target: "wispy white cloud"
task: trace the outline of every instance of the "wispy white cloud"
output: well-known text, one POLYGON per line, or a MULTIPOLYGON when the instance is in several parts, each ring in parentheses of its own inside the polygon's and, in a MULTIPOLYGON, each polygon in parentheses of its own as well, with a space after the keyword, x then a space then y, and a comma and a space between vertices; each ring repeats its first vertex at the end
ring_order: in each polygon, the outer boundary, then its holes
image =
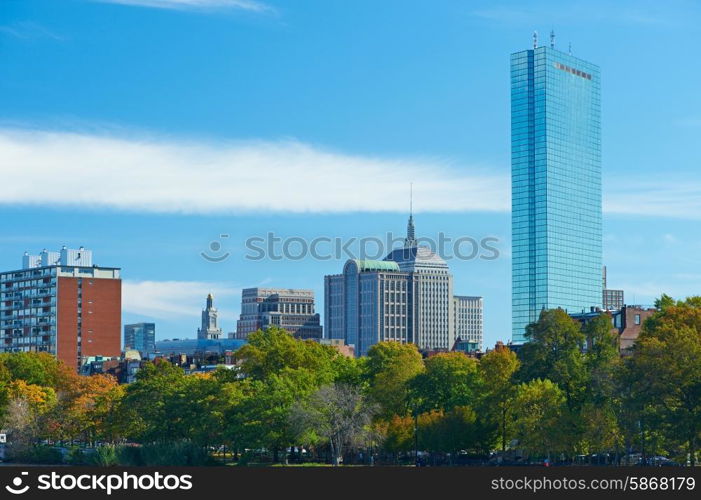
MULTIPOLYGON (((414 181, 415 207, 418 212, 510 212, 510 182, 507 166, 492 167, 476 164, 460 164, 443 158, 394 158, 354 155, 330 151, 294 140, 234 142, 190 141, 154 137, 120 130, 106 134, 57 132, 8 128, 0 130, 0 177, 2 181, 1 205, 78 206, 135 212, 201 214, 225 214, 255 212, 328 213, 369 212, 402 212, 406 211, 408 182, 414 181)), ((668 176, 664 182, 607 177, 604 194, 604 212, 609 214, 701 220, 701 182, 668 176)))
POLYGON ((180 10, 212 10, 235 9, 257 12, 262 12, 274 10, 269 5, 253 0, 92 0, 101 3, 108 3, 153 8, 180 10))
POLYGON ((2 181, 0 204, 22 204, 60 206, 84 206, 141 212, 210 214, 254 211, 277 212, 404 212, 407 208, 408 183, 414 180, 415 206, 418 211, 509 211, 509 175, 469 165, 455 165, 439 159, 398 159, 350 155, 328 151, 295 141, 231 143, 189 142, 176 140, 119 138, 101 135, 0 129, 0 177, 2 181))
MULTIPOLYGON (((156 319, 175 320, 186 318, 196 318, 200 316, 207 294, 212 292, 215 297, 215 306, 219 307, 221 303, 231 305, 237 301, 240 295, 240 290, 227 284, 195 281, 143 281, 125 280, 122 284, 122 308, 124 312, 156 319)), ((233 313, 225 307, 219 311, 221 318, 233 319, 233 313)), ((198 323, 194 321, 195 328, 198 323)))
POLYGON ((666 181, 637 181, 629 179, 609 179, 609 185, 617 187, 607 192, 608 196, 604 196, 604 211, 608 213, 631 215, 640 215, 658 217, 668 217, 686 219, 701 219, 701 183, 692 179, 672 179, 668 175, 666 181), (620 190, 619 186, 626 186, 620 190))
POLYGON ((45 27, 37 23, 30 21, 20 21, 7 25, 0 25, 0 34, 5 35, 24 40, 46 39, 57 40, 64 40, 64 37, 57 34, 51 31, 45 27))

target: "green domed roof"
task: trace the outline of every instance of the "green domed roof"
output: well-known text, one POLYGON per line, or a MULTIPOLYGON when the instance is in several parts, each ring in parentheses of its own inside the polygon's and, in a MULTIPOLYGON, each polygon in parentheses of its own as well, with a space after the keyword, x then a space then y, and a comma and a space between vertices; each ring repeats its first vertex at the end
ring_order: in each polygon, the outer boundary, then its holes
POLYGON ((358 268, 359 272, 370 271, 391 271, 396 272, 400 271, 399 266, 396 262, 389 261, 369 260, 354 259, 353 261, 358 268))

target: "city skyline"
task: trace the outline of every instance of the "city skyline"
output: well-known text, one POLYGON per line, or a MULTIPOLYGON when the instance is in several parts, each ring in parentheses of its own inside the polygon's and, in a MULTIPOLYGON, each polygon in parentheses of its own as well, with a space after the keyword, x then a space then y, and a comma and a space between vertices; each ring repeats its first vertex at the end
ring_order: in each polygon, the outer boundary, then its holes
POLYGON ((699 124, 695 71, 686 62, 693 57, 694 35, 676 28, 699 20, 698 6, 683 12, 680 2, 664 8, 625 2, 601 15, 590 9, 539 2, 527 10, 514 3, 495 9, 488 3, 445 2, 431 9, 387 4, 366 15, 372 4, 299 6, 272 1, 273 12, 172 10, 70 1, 76 12, 70 15, 48 2, 32 1, 4 5, 0 28, 5 62, 0 82, 2 175, 13 187, 1 199, 0 269, 17 269, 17 256, 26 250, 86 245, 100 255, 98 264, 123 268, 125 323, 158 322, 158 338, 191 337, 199 322, 202 300, 210 291, 216 295, 223 331, 232 331, 242 287, 275 286, 313 289, 322 311, 323 275, 336 272, 343 261, 251 262, 243 259, 245 239, 272 231, 283 237, 362 237, 404 232, 407 183, 414 181, 416 219, 427 237, 441 230, 453 236, 499 237, 500 260, 450 262, 456 289, 485 296, 485 347, 510 338, 510 266, 508 54, 529 47, 532 30, 539 30, 542 45, 553 27, 557 46, 601 65, 603 79, 604 254, 611 288, 625 290, 627 303, 648 304, 663 291, 679 297, 693 293, 701 239, 688 229, 700 219, 699 190, 694 174, 698 159, 694 146, 699 124), (232 256, 220 264, 206 262, 200 255, 217 239, 232 256), (256 167, 228 171, 228 164, 256 167), (137 191, 120 178, 134 178, 137 191), (367 35, 358 41, 355 28, 367 35))

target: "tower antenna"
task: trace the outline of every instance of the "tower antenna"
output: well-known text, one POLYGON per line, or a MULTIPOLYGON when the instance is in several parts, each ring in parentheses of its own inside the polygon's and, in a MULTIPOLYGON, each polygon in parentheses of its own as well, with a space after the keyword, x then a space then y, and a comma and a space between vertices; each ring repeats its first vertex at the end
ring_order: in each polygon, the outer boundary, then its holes
POLYGON ((407 235, 405 240, 404 248, 412 248, 417 246, 415 235, 415 229, 413 219, 413 183, 410 183, 410 213, 407 225, 407 235))
POLYGON ((555 47, 555 34, 554 29, 552 29, 550 35, 550 45, 551 49, 554 49, 555 47))
POLYGON ((569 42, 569 46, 568 51, 569 55, 572 55, 572 46, 571 42, 569 42))
POLYGON ((536 49, 537 47, 538 35, 537 31, 534 31, 533 34, 533 48, 536 49))

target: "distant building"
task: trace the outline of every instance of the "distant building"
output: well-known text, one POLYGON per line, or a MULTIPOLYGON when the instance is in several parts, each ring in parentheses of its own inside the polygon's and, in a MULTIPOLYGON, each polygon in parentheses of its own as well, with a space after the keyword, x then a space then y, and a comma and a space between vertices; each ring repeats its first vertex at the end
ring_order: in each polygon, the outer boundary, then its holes
POLYGON ((155 350, 152 357, 180 355, 190 356, 210 354, 222 355, 227 351, 235 351, 247 342, 240 339, 227 339, 221 338, 219 339, 182 339, 162 340, 156 341, 155 350))
POLYGON ((624 305, 624 290, 604 289, 602 298, 603 302, 603 309, 606 310, 613 311, 620 310, 624 305))
POLYGON ((613 317, 614 326, 617 330, 619 335, 619 347, 623 355, 628 354, 635 343, 641 332, 643 322, 658 311, 654 307, 631 306, 625 305, 613 317))
POLYGON ((419 245, 416 239, 413 218, 411 214, 407 226, 407 235, 403 247, 393 249, 383 261, 352 259, 345 263, 342 274, 325 276, 325 338, 341 339, 348 345, 352 345, 357 356, 364 356, 374 344, 384 341, 393 341, 416 344, 422 352, 446 352, 453 348, 457 334, 455 306, 460 306, 461 331, 466 336, 478 337, 481 344, 482 326, 481 298, 453 297, 453 278, 446 262, 427 246, 419 245))
POLYGON ((618 338, 619 350, 623 356, 630 353, 630 349, 632 348, 641 332, 642 326, 645 320, 657 312, 657 309, 652 307, 632 306, 624 305, 619 310, 605 311, 594 308, 587 312, 570 314, 571 317, 579 322, 584 326, 588 323, 602 314, 606 314, 610 317, 611 323, 611 330, 618 338))
POLYGON ((625 302, 624 295, 624 291, 622 290, 609 289, 607 285, 607 270, 606 266, 603 266, 602 278, 603 294, 602 299, 603 309, 611 311, 619 310, 623 307, 625 302))
POLYGON ((142 356, 152 352, 155 350, 155 323, 137 323, 135 324, 129 324, 124 326, 124 350, 137 350, 142 356))
POLYGON ((287 331, 296 338, 305 339, 321 339, 323 335, 319 314, 315 312, 314 292, 312 290, 273 288, 262 288, 258 287, 245 289, 242 292, 241 314, 237 322, 236 335, 237 339, 246 339, 251 333, 274 326, 279 327, 287 331))
POLYGON ((482 350, 483 344, 483 298, 470 296, 454 296, 454 312, 455 338, 460 339, 464 342, 473 343, 477 345, 477 350, 482 350))
POLYGON ((71 249, 63 247, 60 252, 51 252, 44 250, 38 255, 23 255, 23 269, 0 273, 0 352, 22 352, 33 351, 50 353, 77 371, 85 359, 96 356, 118 357, 121 353, 121 281, 119 268, 98 267, 92 263, 92 251, 83 248, 71 249))
POLYGON ((215 340, 222 337, 222 329, 218 327, 218 312, 213 303, 213 296, 210 292, 207 297, 206 302, 206 306, 202 313, 201 327, 197 330, 197 339, 203 339, 215 340))
POLYGON ((480 345, 476 342, 468 340, 463 340, 462 338, 458 337, 455 342, 453 347, 452 347, 451 351, 456 352, 461 352, 470 355, 474 354, 481 351, 480 345))
POLYGON ((347 345, 353 346, 356 355, 365 356, 372 345, 382 341, 414 342, 414 318, 410 304, 411 289, 410 273, 400 271, 398 263, 391 261, 361 260, 347 260, 341 275, 330 275, 325 277, 325 316, 326 338, 343 341, 347 345))
POLYGON ((353 346, 346 345, 342 339, 319 339, 319 343, 329 346, 334 347, 338 352, 347 357, 351 358, 355 357, 355 354, 353 346))

